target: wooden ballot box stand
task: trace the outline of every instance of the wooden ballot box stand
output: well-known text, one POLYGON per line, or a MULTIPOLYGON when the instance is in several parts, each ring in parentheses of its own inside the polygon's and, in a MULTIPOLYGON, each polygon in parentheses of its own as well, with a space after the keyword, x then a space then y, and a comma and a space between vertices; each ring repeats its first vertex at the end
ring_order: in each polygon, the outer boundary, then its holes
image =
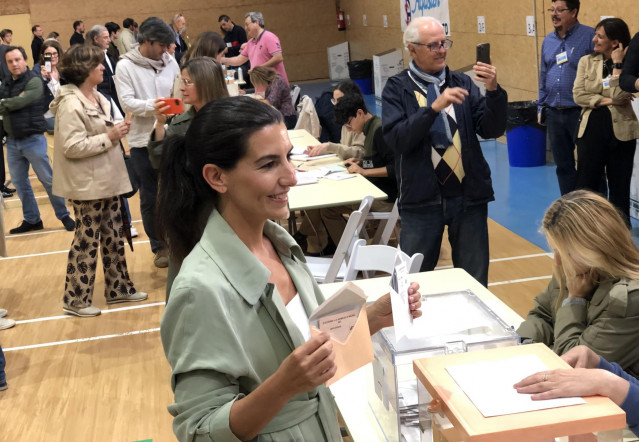
POLYGON ((532 344, 499 348, 466 353, 458 353, 415 360, 413 364, 415 373, 419 381, 433 399, 437 399, 441 403, 442 413, 450 423, 446 428, 437 428, 436 416, 432 419, 434 441, 498 442, 551 441, 556 437, 570 436, 570 441, 597 440, 592 433, 619 429, 611 434, 621 434, 621 429, 626 426, 625 413, 608 398, 599 396, 585 397, 586 404, 575 405, 485 418, 446 370, 447 366, 471 363, 479 361, 492 361, 525 355, 535 355, 551 369, 570 368, 565 362, 544 344, 532 344))

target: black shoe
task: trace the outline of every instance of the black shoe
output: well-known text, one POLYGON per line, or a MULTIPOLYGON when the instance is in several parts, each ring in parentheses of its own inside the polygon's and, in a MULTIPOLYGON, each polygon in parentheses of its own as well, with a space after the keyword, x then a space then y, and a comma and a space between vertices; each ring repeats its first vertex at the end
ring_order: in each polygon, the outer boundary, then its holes
POLYGON ((7 187, 7 186, 2 185, 1 188, 2 192, 4 193, 4 192, 12 194, 16 192, 16 189, 7 187))
POLYGON ((6 193, 3 189, 2 192, 2 197, 5 198, 9 198, 13 197, 13 193, 7 192, 6 193))
POLYGON ((30 223, 25 220, 23 220, 22 224, 16 228, 10 230, 9 232, 10 234, 14 234, 25 233, 30 231, 41 230, 43 229, 43 224, 41 220, 36 223, 30 223))
POLYGON ((61 219, 61 221, 67 231, 74 231, 76 227, 76 221, 73 219, 68 215, 61 219))

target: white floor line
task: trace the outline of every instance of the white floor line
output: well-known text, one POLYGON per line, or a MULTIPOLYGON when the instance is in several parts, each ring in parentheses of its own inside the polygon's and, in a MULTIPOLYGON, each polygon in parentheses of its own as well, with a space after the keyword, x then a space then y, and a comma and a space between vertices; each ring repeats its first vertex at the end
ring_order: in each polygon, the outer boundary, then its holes
MULTIPOLYGON (((167 303, 163 302, 154 302, 156 303, 141 304, 111 309, 105 310, 107 309, 102 310, 102 314, 105 314, 118 312, 139 309, 159 306, 163 306, 167 303)), ((39 318, 23 320, 16 321, 16 325, 30 323, 50 321, 53 320, 73 318, 77 318, 76 316, 68 315, 61 315, 59 316, 43 317, 39 318)))
POLYGON ((17 347, 7 348, 3 349, 4 352, 16 351, 39 348, 62 345, 76 343, 122 337, 156 332, 160 330, 160 328, 149 329, 115 334, 83 338, 63 341, 51 342, 17 347))
MULTIPOLYGON (((56 251, 40 253, 36 254, 24 255, 4 257, 0 258, 0 261, 16 259, 35 257, 42 256, 57 254, 67 253, 70 251, 67 249, 64 250, 56 251)), ((141 244, 149 243, 149 240, 142 240, 140 241, 134 241, 133 243, 134 245, 141 244)), ((125 241, 125 245, 127 244, 125 241)))
MULTIPOLYGON (((490 261, 491 263, 505 261, 524 259, 539 257, 546 256, 553 259, 553 253, 549 253, 545 252, 545 253, 532 254, 528 255, 524 255, 511 257, 499 258, 491 259, 490 261)), ((433 270, 439 270, 453 268, 453 265, 447 265, 443 266, 438 266, 433 270)))
POLYGON ((553 275, 547 275, 545 276, 533 277, 514 280, 504 281, 489 283, 488 286, 493 286, 509 284, 524 282, 539 280, 547 279, 551 279, 553 275))
MULTIPOLYGON (((6 239, 11 239, 28 236, 42 235, 45 234, 62 232, 66 232, 66 229, 60 229, 56 230, 52 230, 40 231, 29 233, 19 234, 8 235, 4 238, 6 239)), ((141 218, 140 220, 135 220, 130 223, 136 223, 140 223, 142 222, 141 218)))
MULTIPOLYGON (((5 199, 3 200, 7 203, 12 202, 20 202, 20 199, 16 197, 17 198, 5 199)), ((48 198, 48 195, 43 195, 39 196, 35 196, 35 200, 36 199, 48 198)))

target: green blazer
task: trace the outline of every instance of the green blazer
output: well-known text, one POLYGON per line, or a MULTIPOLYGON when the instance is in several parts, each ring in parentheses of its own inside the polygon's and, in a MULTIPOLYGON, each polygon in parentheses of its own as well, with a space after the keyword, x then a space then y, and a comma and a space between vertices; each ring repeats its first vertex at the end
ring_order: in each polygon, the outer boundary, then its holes
POLYGON ((166 139, 172 135, 185 135, 196 113, 194 108, 192 107, 184 113, 174 116, 166 127, 164 139, 160 141, 155 140, 154 137, 155 132, 154 129, 151 133, 147 148, 148 153, 151 164, 154 169, 159 169, 161 164, 161 160, 164 142, 166 139))
POLYGON ((545 343, 561 356, 576 345, 586 345, 610 362, 616 362, 626 371, 634 377, 639 377, 639 302, 639 281, 622 278, 608 278, 601 281, 586 305, 571 304, 561 307, 556 312, 554 307, 559 294, 559 286, 554 277, 548 287, 535 298, 534 307, 516 332, 523 338, 545 343))
MULTIPOLYGON (((174 417, 173 428, 179 441, 238 441, 229 428, 229 413, 234 401, 250 393, 277 370, 281 363, 295 348, 304 343, 304 338, 290 317, 274 285, 268 282, 270 273, 236 235, 217 210, 213 210, 201 239, 184 261, 171 290, 171 294, 161 324, 161 336, 166 356, 172 368, 171 384, 175 395, 175 403, 167 407, 174 417)), ((257 441, 341 441, 333 399, 328 389, 324 385, 294 397, 257 437, 257 441)), ((308 316, 324 297, 305 264, 302 251, 286 231, 274 222, 268 221, 263 232, 271 241, 296 286, 308 316)))

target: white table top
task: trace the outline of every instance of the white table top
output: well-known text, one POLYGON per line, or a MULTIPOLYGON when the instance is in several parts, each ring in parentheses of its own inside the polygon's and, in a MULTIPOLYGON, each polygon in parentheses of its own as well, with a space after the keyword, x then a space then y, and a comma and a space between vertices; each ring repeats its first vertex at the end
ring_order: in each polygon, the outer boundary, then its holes
MULTIPOLYGON (((322 178, 316 183, 292 187, 288 193, 290 211, 314 209, 353 204, 358 204, 368 195, 372 195, 374 199, 386 199, 387 195, 367 179, 357 173, 351 178, 339 181, 322 178)), ((313 146, 321 143, 305 130, 288 130, 291 143, 295 146, 313 146)), ((311 161, 307 161, 302 164, 295 162, 301 169, 310 170, 319 167, 342 163, 338 156, 311 161)))
MULTIPOLYGON (((367 386, 372 384, 372 369, 370 363, 343 378, 330 387, 348 430, 353 440, 362 442, 381 441, 385 440, 367 403, 367 386)), ((411 276, 411 280, 420 283, 420 293, 424 295, 450 292, 469 289, 487 305, 497 315, 508 324, 517 329, 523 319, 516 313, 462 269, 449 269, 415 274, 411 276)), ((375 300, 388 292, 389 277, 353 281, 366 292, 369 301, 375 300)), ((345 283, 320 284, 322 291, 327 298, 345 283)))

